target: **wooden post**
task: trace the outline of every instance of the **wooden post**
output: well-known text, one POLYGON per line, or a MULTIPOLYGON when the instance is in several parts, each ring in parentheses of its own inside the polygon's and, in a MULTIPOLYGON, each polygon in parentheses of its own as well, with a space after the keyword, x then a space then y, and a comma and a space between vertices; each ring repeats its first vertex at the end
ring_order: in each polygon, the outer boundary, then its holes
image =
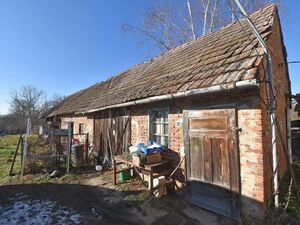
POLYGON ((150 193, 153 194, 153 170, 151 166, 151 168, 149 180, 150 189, 150 193))
POLYGON ((88 156, 89 142, 89 132, 86 133, 85 148, 86 148, 85 151, 84 160, 87 164, 88 160, 88 156))
POLYGON ((114 158, 114 156, 112 160, 113 164, 113 180, 115 186, 117 183, 116 173, 117 173, 116 163, 114 158))
POLYGON ((109 151, 110 156, 109 157, 112 162, 114 161, 113 158, 113 154, 111 140, 111 129, 109 129, 108 132, 108 137, 109 151))
POLYGON ((68 122, 68 133, 67 148, 67 152, 66 167, 66 173, 69 173, 70 169, 70 156, 72 145, 72 129, 71 124, 72 123, 68 122))
POLYGON ((23 154, 24 144, 24 140, 22 136, 21 138, 21 166, 22 168, 23 160, 23 154))
MULTIPOLYGON (((22 138, 22 133, 20 133, 20 134, 17 145, 13 158, 10 169, 9 174, 10 177, 12 174, 12 172, 16 158, 18 151, 22 138)), ((22 158, 22 155, 21 156, 22 158)))

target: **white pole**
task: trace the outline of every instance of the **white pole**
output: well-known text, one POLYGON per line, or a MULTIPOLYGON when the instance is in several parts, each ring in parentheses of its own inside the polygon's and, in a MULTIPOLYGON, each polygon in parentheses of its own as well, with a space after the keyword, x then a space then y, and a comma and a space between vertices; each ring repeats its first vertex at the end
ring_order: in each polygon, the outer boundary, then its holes
POLYGON ((276 122, 275 124, 276 119, 275 114, 275 101, 273 93, 273 86, 272 65, 271 58, 269 50, 266 44, 261 36, 259 32, 248 16, 245 10, 239 1, 240 0, 235 0, 235 1, 241 12, 246 19, 253 31, 260 44, 261 44, 267 57, 267 65, 268 69, 267 71, 268 75, 269 87, 269 93, 270 97, 269 98, 270 104, 269 108, 271 125, 272 147, 273 172, 274 194, 274 201, 275 207, 279 207, 279 198, 278 194, 279 190, 278 173, 277 167, 278 163, 277 149, 276 122))
POLYGON ((29 136, 31 132, 31 122, 30 118, 28 118, 27 123, 25 138, 23 152, 22 159, 23 157, 21 168, 21 176, 25 175, 24 174, 25 167, 26 161, 27 150, 28 146, 28 142, 29 136))

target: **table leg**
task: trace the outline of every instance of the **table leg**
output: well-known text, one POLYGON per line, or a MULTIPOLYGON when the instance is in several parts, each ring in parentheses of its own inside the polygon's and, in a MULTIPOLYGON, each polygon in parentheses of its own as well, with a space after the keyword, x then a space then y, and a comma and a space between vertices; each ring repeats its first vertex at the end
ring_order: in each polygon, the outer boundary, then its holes
POLYGON ((153 194, 153 171, 151 167, 150 176, 150 180, 149 178, 150 186, 150 193, 153 194))
POLYGON ((115 186, 117 184, 116 173, 117 172, 116 163, 115 159, 113 159, 113 178, 114 180, 113 181, 115 186))

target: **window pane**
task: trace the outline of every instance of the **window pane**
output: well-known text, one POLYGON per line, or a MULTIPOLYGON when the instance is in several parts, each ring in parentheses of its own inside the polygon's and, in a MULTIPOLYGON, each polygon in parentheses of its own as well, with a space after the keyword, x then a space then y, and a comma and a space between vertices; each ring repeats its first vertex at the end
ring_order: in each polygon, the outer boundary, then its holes
POLYGON ((164 111, 163 116, 163 122, 168 122, 168 112, 166 111, 164 111))
POLYGON ((150 112, 150 121, 149 127, 150 125, 150 131, 149 136, 151 139, 151 140, 155 141, 160 144, 166 146, 168 146, 168 136, 167 138, 169 128, 168 123, 168 111, 166 110, 153 110, 151 111, 150 112))
POLYGON ((168 135, 168 124, 163 124, 163 134, 168 135))
POLYGON ((161 140, 160 144, 164 146, 168 146, 168 137, 163 136, 162 138, 161 136, 161 140))
POLYGON ((160 122, 161 118, 161 112, 159 111, 155 111, 155 120, 156 122, 160 122))
POLYGON ((152 130, 153 134, 159 134, 160 132, 160 124, 153 123, 153 132, 152 130))

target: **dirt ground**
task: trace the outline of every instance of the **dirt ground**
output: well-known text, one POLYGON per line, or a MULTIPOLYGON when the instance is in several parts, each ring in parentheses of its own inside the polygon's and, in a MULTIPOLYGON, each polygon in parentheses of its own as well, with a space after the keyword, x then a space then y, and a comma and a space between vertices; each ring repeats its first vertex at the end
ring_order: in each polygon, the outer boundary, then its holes
POLYGON ((170 225, 177 224, 181 225, 188 224, 201 224, 205 225, 216 224, 235 224, 235 222, 198 208, 188 205, 179 194, 170 194, 159 199, 155 198, 147 205, 143 206, 144 202, 150 197, 146 189, 138 179, 116 186, 112 185, 112 172, 109 171, 104 174, 78 180, 74 183, 64 184, 49 183, 45 184, 32 184, 6 185, 0 186, 0 224, 6 225, 13 224, 108 224, 141 225, 145 224, 170 225))

